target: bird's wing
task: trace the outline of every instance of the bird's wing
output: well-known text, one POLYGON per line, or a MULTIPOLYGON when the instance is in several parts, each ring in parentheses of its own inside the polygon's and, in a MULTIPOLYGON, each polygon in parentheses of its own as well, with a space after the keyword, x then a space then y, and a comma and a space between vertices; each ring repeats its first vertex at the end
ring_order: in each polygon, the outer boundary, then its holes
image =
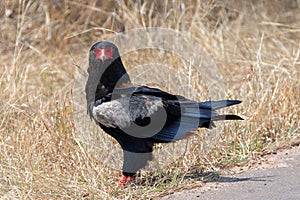
POLYGON ((101 105, 94 109, 94 111, 98 111, 94 114, 98 115, 96 118, 98 122, 109 127, 117 127, 123 129, 131 128, 131 130, 126 130, 126 132, 130 132, 130 135, 148 138, 148 137, 159 138, 161 134, 165 137, 169 136, 173 138, 177 131, 178 123, 186 127, 181 131, 186 132, 198 127, 199 122, 198 115, 194 114, 195 108, 199 110, 197 102, 189 100, 182 96, 170 94, 159 89, 145 86, 140 86, 138 87, 131 87, 116 89, 111 96, 113 100, 109 102, 101 104, 101 105), (182 118, 182 114, 187 117, 184 119, 182 118), (164 130, 167 126, 168 130, 164 130), (187 115, 194 115, 193 117, 187 115), (107 116, 103 116, 104 113, 107 116))
POLYGON ((199 127, 211 128, 215 126, 213 121, 224 120, 243 119, 235 115, 219 115, 215 110, 240 103, 240 101, 230 100, 199 102, 193 101, 177 95, 173 95, 155 88, 141 86, 139 87, 131 87, 115 90, 113 94, 111 95, 113 100, 101 104, 93 108, 93 117, 101 124, 107 127, 119 128, 130 134, 131 136, 156 139, 160 141, 170 142, 175 139, 179 139, 183 137, 188 133, 195 130, 199 127))
POLYGON ((93 107, 92 111, 92 115, 95 120, 99 123, 104 125, 107 127, 118 128, 122 129, 131 127, 133 123, 138 125, 143 126, 147 125, 150 117, 156 113, 157 113, 159 109, 163 108, 163 103, 162 98, 150 95, 136 93, 136 94, 129 95, 125 94, 119 95, 115 100, 107 101, 109 102, 104 102, 99 105, 93 107))
MULTIPOLYGON (((138 87, 132 87, 115 90, 113 95, 117 97, 124 95, 131 95, 130 109, 125 112, 130 114, 131 121, 134 121, 138 126, 133 127, 131 123, 130 130, 125 132, 130 132, 130 135, 140 137, 151 138, 167 142, 183 137, 186 133, 195 129, 199 126, 199 105, 197 102, 190 100, 178 95, 173 95, 156 88, 152 88, 145 86, 138 87), (149 124, 145 123, 146 122, 150 117, 149 124)), ((203 117, 205 117, 209 114, 203 112, 203 117)), ((210 116, 211 112, 209 112, 210 116)))

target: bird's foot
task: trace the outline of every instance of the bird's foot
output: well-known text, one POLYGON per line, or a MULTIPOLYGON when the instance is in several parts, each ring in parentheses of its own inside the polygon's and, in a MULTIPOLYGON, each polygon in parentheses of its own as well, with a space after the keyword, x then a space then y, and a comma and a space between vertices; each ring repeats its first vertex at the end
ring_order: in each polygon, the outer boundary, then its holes
POLYGON ((134 182, 135 178, 134 177, 122 175, 122 177, 118 185, 118 187, 125 187, 134 182))

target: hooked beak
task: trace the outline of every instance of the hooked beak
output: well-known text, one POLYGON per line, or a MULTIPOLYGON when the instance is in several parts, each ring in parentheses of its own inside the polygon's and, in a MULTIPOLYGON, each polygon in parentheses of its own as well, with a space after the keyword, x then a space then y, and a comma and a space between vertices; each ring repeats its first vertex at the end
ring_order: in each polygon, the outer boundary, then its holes
POLYGON ((101 57, 101 61, 104 62, 105 58, 105 56, 103 54, 101 57))

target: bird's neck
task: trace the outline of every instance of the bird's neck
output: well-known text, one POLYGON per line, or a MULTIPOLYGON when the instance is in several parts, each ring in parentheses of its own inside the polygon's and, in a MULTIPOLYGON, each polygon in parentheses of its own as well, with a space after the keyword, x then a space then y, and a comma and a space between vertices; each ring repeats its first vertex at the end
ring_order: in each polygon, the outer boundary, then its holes
POLYGON ((103 68, 104 70, 100 77, 96 90, 95 96, 95 100, 97 100, 107 96, 108 95, 112 93, 115 88, 118 88, 123 86, 121 85, 129 84, 131 83, 130 79, 124 67, 120 58, 113 60, 113 62, 109 63, 103 63, 103 66, 101 66, 102 70, 103 68))

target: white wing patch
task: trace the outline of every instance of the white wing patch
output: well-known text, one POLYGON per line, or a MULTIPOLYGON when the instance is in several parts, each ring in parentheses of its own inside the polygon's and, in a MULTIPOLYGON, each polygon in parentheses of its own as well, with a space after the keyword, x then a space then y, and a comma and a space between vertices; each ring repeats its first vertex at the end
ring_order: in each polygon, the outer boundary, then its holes
POLYGON ((107 102, 101 104, 93 108, 93 116, 96 121, 108 127, 114 127, 125 128, 129 127, 131 123, 135 121, 138 118, 142 118, 149 117, 155 113, 158 109, 163 107, 163 103, 161 98, 159 97, 143 95, 134 95, 130 97, 125 97, 107 102))

